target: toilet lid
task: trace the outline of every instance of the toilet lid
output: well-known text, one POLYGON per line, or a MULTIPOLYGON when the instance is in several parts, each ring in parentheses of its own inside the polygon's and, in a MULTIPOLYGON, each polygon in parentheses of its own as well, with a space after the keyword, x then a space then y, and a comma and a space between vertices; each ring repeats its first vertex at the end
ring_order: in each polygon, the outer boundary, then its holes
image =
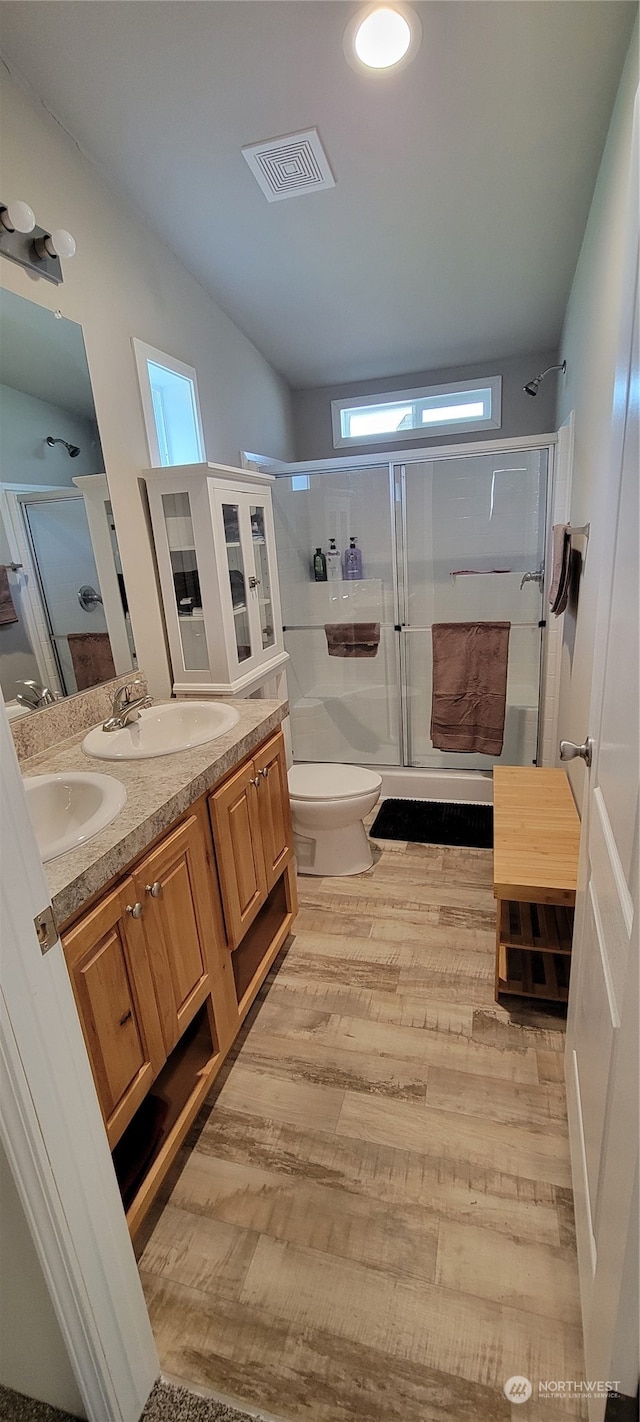
POLYGON ((378 773, 352 765, 325 763, 293 765, 288 772, 288 783, 291 796, 301 800, 317 800, 346 799, 379 790, 382 784, 382 778, 378 773))

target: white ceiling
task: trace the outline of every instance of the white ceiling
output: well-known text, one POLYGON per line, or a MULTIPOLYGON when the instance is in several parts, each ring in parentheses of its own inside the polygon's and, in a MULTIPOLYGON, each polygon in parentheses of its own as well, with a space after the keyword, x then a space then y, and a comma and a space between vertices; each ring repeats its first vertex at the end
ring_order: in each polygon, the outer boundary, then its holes
POLYGON ((396 73, 355 73, 342 52, 343 31, 358 6, 328 0, 95 0, 12 0, 1 5, 3 52, 94 161, 133 198, 140 211, 277 369, 298 387, 460 364, 556 346, 636 5, 615 0, 418 0, 424 40, 414 61, 396 73), (267 203, 240 152, 243 145, 316 125, 336 179, 336 188, 273 204, 267 203))

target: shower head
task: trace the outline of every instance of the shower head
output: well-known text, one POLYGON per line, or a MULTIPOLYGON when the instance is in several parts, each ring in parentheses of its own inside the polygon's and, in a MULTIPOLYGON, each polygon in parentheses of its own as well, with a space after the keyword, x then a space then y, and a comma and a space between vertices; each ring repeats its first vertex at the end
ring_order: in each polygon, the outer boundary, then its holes
POLYGON ((541 382, 547 374, 555 370, 559 370, 566 374, 566 360, 560 364, 553 365, 538 375, 529 382, 523 386, 523 391, 532 397, 536 397, 541 382))
POLYGON ((55 446, 57 444, 61 444, 66 448, 68 453, 71 458, 77 457, 81 451, 79 447, 61 438, 56 438, 49 436, 46 439, 46 444, 51 447, 55 446))

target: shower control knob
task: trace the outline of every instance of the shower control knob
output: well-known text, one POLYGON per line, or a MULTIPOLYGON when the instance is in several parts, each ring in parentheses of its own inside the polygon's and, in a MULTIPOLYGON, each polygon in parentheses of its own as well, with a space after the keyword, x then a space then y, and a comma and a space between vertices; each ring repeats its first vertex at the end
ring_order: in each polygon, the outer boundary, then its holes
POLYGON ((584 744, 578 745, 572 742, 564 740, 560 742, 560 759, 563 761, 569 761, 578 758, 582 758, 589 769, 592 763, 593 745, 593 739, 588 737, 584 744))

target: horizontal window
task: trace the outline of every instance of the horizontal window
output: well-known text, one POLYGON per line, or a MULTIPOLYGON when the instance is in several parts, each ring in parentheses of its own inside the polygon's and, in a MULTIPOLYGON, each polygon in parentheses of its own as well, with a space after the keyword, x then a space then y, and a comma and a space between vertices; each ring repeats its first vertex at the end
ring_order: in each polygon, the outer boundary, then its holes
POLYGON ((438 430, 451 433, 463 432, 469 429, 499 429, 501 425, 501 377, 497 376, 480 383, 462 382, 360 398, 355 402, 347 400, 335 400, 331 402, 334 447, 338 448, 359 443, 411 439, 426 431, 431 435, 438 430))

